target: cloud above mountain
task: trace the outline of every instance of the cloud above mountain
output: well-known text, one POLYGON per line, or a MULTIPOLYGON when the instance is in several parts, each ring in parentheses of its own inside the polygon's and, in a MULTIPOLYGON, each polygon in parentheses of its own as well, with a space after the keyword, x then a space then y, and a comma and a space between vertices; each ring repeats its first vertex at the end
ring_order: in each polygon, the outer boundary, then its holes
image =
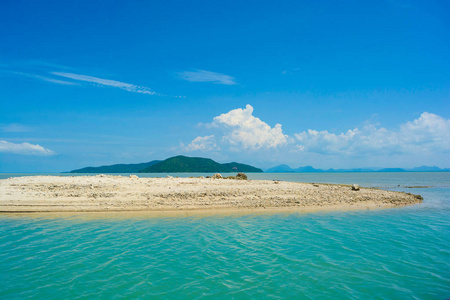
POLYGON ((312 152, 322 154, 347 154, 347 155, 368 153, 385 154, 391 154, 412 153, 438 151, 450 151, 450 120, 444 118, 435 114, 425 112, 418 118, 401 125, 397 130, 391 130, 373 125, 367 125, 360 129, 356 128, 340 133, 332 133, 326 130, 322 131, 318 131, 310 129, 299 133, 294 134, 297 149, 306 152, 312 152))
POLYGON ((246 159, 263 158, 270 155, 281 163, 302 161, 306 164, 318 164, 325 163, 330 166, 337 160, 347 164, 351 161, 361 166, 371 163, 376 164, 390 162, 394 156, 409 162, 416 157, 422 159, 418 164, 436 163, 437 156, 441 158, 450 152, 450 120, 436 114, 425 112, 415 119, 401 124, 394 128, 386 128, 378 124, 365 123, 364 125, 352 128, 342 132, 334 132, 326 130, 319 131, 314 129, 309 129, 288 135, 283 130, 281 124, 269 125, 254 114, 253 106, 247 104, 245 108, 237 108, 212 118, 211 122, 199 127, 207 131, 208 135, 199 135, 186 146, 182 145, 182 151, 193 152, 225 153, 233 153, 246 159))
POLYGON ((196 138, 189 144, 185 147, 184 146, 184 150, 189 151, 205 151, 220 150, 216 143, 214 134, 209 136, 199 136, 196 138))
POLYGON ((248 150, 257 150, 263 148, 276 148, 287 144, 287 135, 283 134, 281 124, 276 124, 273 128, 257 117, 253 116, 253 107, 247 104, 245 109, 240 108, 232 110, 227 113, 215 117, 213 123, 218 127, 223 127, 226 132, 222 139, 231 145, 248 150))
POLYGON ((253 152, 262 149, 272 149, 281 147, 287 144, 288 136, 282 133, 281 125, 277 124, 273 127, 253 115, 253 106, 247 105, 244 109, 240 108, 234 109, 226 113, 220 115, 213 118, 213 122, 208 124, 209 128, 216 132, 217 136, 213 135, 196 138, 184 149, 188 151, 201 150, 216 150, 220 148, 227 149, 233 151, 237 151, 241 150, 253 152), (216 145, 216 138, 220 146, 216 145))

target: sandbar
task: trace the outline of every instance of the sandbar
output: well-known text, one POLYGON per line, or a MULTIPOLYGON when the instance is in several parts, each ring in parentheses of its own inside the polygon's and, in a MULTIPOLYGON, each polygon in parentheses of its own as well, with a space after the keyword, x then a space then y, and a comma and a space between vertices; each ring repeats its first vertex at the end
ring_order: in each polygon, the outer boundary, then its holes
POLYGON ((68 212, 147 212, 220 211, 240 212, 251 211, 301 211, 371 209, 397 207, 422 203, 422 197, 408 193, 382 190, 371 188, 362 188, 353 191, 350 185, 338 184, 307 183, 261 180, 245 180, 202 178, 144 178, 107 175, 97 175, 95 176, 34 176, 16 177, 0 180, 0 213, 68 212))

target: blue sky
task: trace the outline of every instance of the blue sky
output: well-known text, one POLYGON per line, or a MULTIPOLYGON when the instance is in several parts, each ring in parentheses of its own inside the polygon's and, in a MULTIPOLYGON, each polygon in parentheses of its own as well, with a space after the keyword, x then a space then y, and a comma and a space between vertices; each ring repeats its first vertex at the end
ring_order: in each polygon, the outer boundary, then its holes
POLYGON ((2 0, 0 6, 0 172, 58 172, 82 167, 118 163, 134 163, 166 158, 180 154, 213 158, 219 162, 238 161, 266 168, 285 163, 295 167, 309 165, 322 168, 439 166, 450 167, 450 5, 448 1, 226 1, 36 1, 2 0))

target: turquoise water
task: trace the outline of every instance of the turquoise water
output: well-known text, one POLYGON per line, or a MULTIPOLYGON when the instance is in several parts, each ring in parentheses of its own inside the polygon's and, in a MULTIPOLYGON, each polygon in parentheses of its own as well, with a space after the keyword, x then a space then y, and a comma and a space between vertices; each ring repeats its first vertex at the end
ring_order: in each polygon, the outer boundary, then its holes
POLYGON ((365 186, 375 186, 421 194, 425 202, 415 206, 383 210, 300 214, 296 213, 170 217, 120 216, 108 217, 68 216, 64 217, 0 215, 0 299, 36 298, 41 299, 134 299, 138 298, 171 299, 242 299, 247 298, 290 299, 445 299, 450 297, 450 173, 344 173, 304 174, 252 174, 251 178, 315 182, 356 183, 365 186), (427 188, 405 188, 418 185, 431 187, 427 188))

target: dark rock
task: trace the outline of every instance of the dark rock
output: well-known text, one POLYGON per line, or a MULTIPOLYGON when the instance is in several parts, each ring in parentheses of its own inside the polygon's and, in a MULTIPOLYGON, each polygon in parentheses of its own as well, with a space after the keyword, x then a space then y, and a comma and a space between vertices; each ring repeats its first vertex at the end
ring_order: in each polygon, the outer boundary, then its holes
POLYGON ((360 186, 356 184, 353 184, 351 188, 351 189, 355 191, 359 191, 360 190, 360 186))
POLYGON ((239 180, 246 180, 248 179, 246 174, 242 173, 238 173, 236 176, 236 179, 239 180))
POLYGON ((221 174, 217 173, 213 175, 212 178, 215 179, 222 179, 223 178, 221 174))

